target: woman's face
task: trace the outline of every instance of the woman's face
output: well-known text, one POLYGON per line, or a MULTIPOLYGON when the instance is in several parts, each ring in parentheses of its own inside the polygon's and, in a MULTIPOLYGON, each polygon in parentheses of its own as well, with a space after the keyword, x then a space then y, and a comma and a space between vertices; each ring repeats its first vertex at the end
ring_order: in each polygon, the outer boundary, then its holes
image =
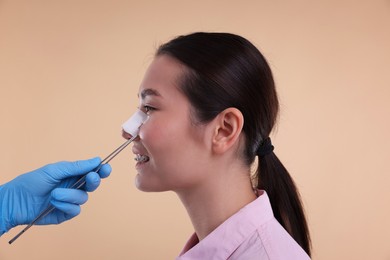
POLYGON ((194 125, 190 119, 190 104, 186 97, 179 90, 180 77, 183 72, 183 66, 174 59, 166 55, 156 57, 148 69, 139 89, 140 109, 147 113, 150 118, 141 126, 139 136, 134 142, 133 151, 136 157, 144 159, 136 163, 137 174, 135 183, 138 189, 145 191, 165 191, 169 190, 178 191, 196 186, 202 182, 206 176, 210 147, 209 141, 210 131, 207 126, 202 124, 194 125))

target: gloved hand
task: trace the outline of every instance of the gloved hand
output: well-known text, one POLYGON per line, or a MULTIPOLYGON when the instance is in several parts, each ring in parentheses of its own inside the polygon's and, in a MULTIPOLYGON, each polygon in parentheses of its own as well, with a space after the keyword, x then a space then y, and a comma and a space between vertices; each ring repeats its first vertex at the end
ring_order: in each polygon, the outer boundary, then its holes
POLYGON ((0 186, 0 236, 15 226, 29 223, 51 204, 57 208, 35 224, 41 225, 52 224, 57 224, 70 219, 76 216, 80 213, 80 205, 85 203, 88 198, 87 192, 93 191, 100 185, 100 179, 109 176, 111 169, 110 165, 106 164, 102 166, 98 173, 91 171, 97 167, 101 161, 100 157, 91 159, 73 162, 61 162, 50 164, 28 173, 19 176, 4 185, 0 186), (86 184, 79 190, 67 188, 77 181, 83 174, 87 174, 86 179, 86 184))

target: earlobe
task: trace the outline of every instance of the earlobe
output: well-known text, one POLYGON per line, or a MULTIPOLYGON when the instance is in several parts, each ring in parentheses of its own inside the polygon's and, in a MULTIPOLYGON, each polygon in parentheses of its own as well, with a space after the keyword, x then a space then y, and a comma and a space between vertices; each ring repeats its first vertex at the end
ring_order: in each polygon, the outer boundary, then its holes
POLYGON ((238 141, 243 127, 244 121, 241 111, 235 108, 227 108, 218 115, 215 120, 216 120, 215 125, 213 138, 213 142, 212 144, 214 153, 221 154, 225 152, 234 146, 238 141))

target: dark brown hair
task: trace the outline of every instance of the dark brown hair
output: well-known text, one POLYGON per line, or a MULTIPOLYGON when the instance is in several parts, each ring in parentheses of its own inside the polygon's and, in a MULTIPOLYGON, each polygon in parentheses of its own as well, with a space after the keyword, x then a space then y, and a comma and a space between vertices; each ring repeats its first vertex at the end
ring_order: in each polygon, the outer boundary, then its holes
MULTIPOLYGON (((270 134, 277 120, 279 109, 279 103, 271 70, 266 60, 257 48, 242 36, 226 33, 204 33, 200 32, 178 37, 163 45, 158 49, 156 55, 169 55, 185 65, 188 70, 180 87, 182 91, 189 100, 195 112, 195 118, 200 122, 206 123, 212 120, 221 112, 227 108, 234 107, 240 110, 244 118, 243 132, 245 136, 246 147, 244 157, 248 166, 254 162, 259 147, 270 134)), ((259 159, 259 163, 256 174, 257 180, 257 188, 266 190, 272 206, 275 217, 305 251, 310 255, 310 237, 300 197, 293 181, 288 172, 273 152, 259 159)))

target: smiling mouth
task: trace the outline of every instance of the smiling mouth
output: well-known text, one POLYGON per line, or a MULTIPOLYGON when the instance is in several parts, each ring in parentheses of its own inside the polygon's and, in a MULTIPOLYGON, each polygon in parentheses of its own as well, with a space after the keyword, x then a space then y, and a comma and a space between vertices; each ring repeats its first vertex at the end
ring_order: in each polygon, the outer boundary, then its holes
POLYGON ((147 162, 149 161, 149 157, 145 155, 143 155, 137 154, 135 158, 134 157, 135 161, 140 162, 142 163, 147 162))

